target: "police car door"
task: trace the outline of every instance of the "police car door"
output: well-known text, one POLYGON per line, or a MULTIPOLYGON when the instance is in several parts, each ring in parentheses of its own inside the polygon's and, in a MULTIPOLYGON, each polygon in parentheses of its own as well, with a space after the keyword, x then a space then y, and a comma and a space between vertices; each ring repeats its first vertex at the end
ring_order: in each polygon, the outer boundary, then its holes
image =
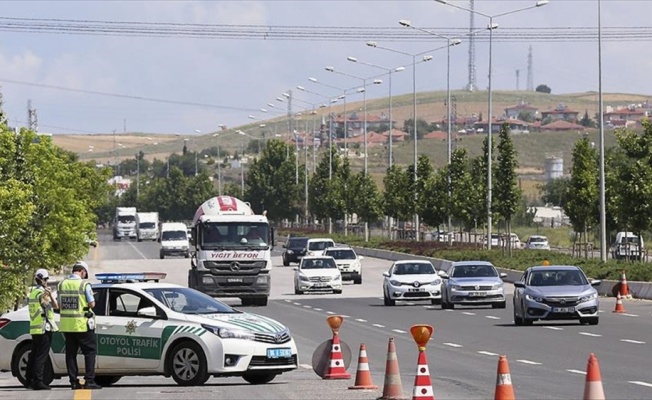
POLYGON ((152 371, 158 368, 160 364, 161 348, 161 337, 165 322, 165 314, 160 308, 154 305, 152 301, 140 293, 128 289, 111 287, 108 292, 107 304, 108 308, 108 315, 99 322, 96 330, 98 334, 98 360, 99 368, 102 372, 132 370, 152 371))

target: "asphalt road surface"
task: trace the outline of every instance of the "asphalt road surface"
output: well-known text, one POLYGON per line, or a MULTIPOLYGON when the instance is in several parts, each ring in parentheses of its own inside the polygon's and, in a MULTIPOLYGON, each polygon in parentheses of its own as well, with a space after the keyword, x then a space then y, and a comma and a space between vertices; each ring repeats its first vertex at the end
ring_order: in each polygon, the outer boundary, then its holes
MULTIPOLYGON (((579 399, 583 395, 586 368, 590 353, 595 353, 599 360, 606 397, 610 399, 652 399, 652 350, 650 346, 652 326, 652 302, 632 300, 623 302, 627 313, 614 314, 614 299, 601 299, 600 325, 594 327, 573 322, 536 323, 530 327, 513 326, 511 297, 505 310, 482 307, 457 307, 453 310, 444 310, 426 303, 397 303, 396 307, 382 306, 382 272, 390 267, 389 261, 366 258, 363 262, 363 285, 346 284, 342 294, 293 295, 293 267, 282 267, 279 251, 275 251, 271 301, 267 307, 242 307, 247 311, 261 314, 278 320, 290 328, 299 349, 301 367, 297 370, 277 377, 270 385, 252 386, 238 378, 210 379, 204 387, 180 388, 171 379, 160 377, 126 377, 113 387, 97 391, 76 394, 69 390, 64 380, 54 382, 51 392, 28 392, 8 373, 0 373, 0 399, 88 399, 92 395, 92 399, 206 399, 372 399, 381 396, 388 338, 395 337, 404 393, 411 398, 416 368, 417 348, 409 333, 410 326, 419 323, 434 325, 435 332, 428 346, 427 353, 435 399, 486 399, 494 396, 498 355, 507 355, 516 397, 522 399, 579 399), (353 351, 353 361, 349 370, 353 378, 347 381, 321 380, 310 368, 311 355, 317 346, 332 336, 325 317, 335 314, 343 315, 345 319, 340 335, 353 351), (373 382, 380 387, 375 391, 353 391, 346 388, 353 384, 359 346, 363 341, 366 345, 373 382)), ((101 236, 98 248, 91 250, 87 258, 93 273, 118 271, 158 271, 168 273, 167 281, 183 285, 187 282, 188 258, 158 260, 159 244, 154 242, 112 241, 110 236, 101 236)), ((223 299, 238 308, 239 299, 223 299)))

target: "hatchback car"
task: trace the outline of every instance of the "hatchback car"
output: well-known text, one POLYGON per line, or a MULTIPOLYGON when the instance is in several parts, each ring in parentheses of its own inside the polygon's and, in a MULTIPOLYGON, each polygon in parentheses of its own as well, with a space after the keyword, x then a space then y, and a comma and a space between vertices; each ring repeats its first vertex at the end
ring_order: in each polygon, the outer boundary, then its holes
POLYGON ((292 263, 298 263, 305 254, 306 256, 307 249, 308 237, 290 237, 284 246, 285 250, 282 255, 283 266, 288 266, 292 263))
MULTIPOLYGON (((111 386, 124 376, 159 375, 172 377, 177 384, 184 386, 201 386, 211 377, 240 376, 253 385, 267 383, 280 374, 298 368, 297 348, 288 328, 273 319, 237 310, 201 292, 182 286, 160 282, 165 277, 165 273, 142 273, 116 274, 95 274, 101 283, 92 285, 96 303, 94 309, 97 331, 97 351, 96 382, 102 386, 111 386)), ((30 317, 26 306, 18 310, 3 315, 0 319, 0 372, 10 371, 23 385, 27 384, 25 371, 32 346, 32 338, 29 332, 30 317)), ((64 335, 60 332, 55 332, 44 372, 44 383, 49 384, 56 378, 67 377, 64 335)), ((78 361, 83 371, 84 358, 80 353, 78 361)), ((59 313, 54 319, 59 324, 59 313)))
POLYGON ((598 291, 593 287, 601 284, 600 280, 588 280, 583 271, 578 266, 536 266, 526 270, 519 281, 514 282, 514 325, 529 325, 538 320, 578 320, 583 324, 597 325, 599 321, 599 306, 598 291))
POLYGON ((463 261, 451 263, 452 265, 446 273, 441 273, 443 280, 441 305, 442 309, 453 309, 455 305, 490 305, 494 308, 506 308, 506 301, 502 279, 508 275, 504 273, 498 273, 494 266, 490 262, 482 261, 463 261))
POLYGON ((528 238, 525 247, 526 249, 537 250, 550 250, 550 247, 548 239, 546 236, 537 235, 533 235, 528 238))
POLYGON ((384 306, 394 306, 397 301, 405 301, 428 300, 433 304, 438 304, 441 299, 441 288, 442 280, 439 276, 434 266, 429 261, 421 260, 400 260, 393 263, 389 270, 383 273, 384 278, 383 287, 384 306))
POLYGON ((336 294, 342 294, 342 278, 339 270, 333 257, 319 256, 307 256, 302 258, 298 268, 295 268, 294 283, 294 288, 295 294, 303 294, 304 292, 313 291, 318 292, 331 291, 336 294))

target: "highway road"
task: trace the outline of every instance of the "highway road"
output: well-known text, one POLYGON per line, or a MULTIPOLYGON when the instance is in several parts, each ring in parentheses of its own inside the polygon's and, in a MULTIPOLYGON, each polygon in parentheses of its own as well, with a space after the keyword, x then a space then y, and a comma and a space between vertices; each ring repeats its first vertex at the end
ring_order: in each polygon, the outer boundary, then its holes
MULTIPOLYGON (((419 323, 432 324, 436 329, 427 351, 435 399, 486 399, 494 396, 498 355, 507 354, 516 397, 522 399, 577 399, 582 397, 587 363, 590 353, 595 353, 599 360, 606 397, 612 399, 652 399, 652 375, 649 368, 652 358, 652 302, 632 300, 623 303, 628 313, 614 314, 614 299, 601 299, 600 325, 596 326, 580 325, 574 322, 537 323, 529 328, 513 326, 511 298, 505 310, 482 307, 457 307, 451 311, 423 303, 408 303, 386 308, 382 304, 382 272, 389 268, 390 261, 366 258, 363 262, 363 285, 345 285, 343 295, 293 295, 293 268, 281 266, 280 251, 275 251, 271 301, 267 307, 242 307, 245 311, 258 313, 279 320, 290 328, 299 349, 301 367, 297 370, 279 377, 267 386, 252 386, 237 378, 220 379, 211 378, 205 386, 194 388, 180 388, 170 379, 159 377, 126 377, 113 387, 92 392, 92 399, 188 399, 211 398, 237 399, 373 399, 381 395, 388 339, 395 337, 405 396, 411 397, 417 358, 417 348, 409 333, 410 326, 419 323), (349 370, 354 378, 359 344, 366 343, 373 380, 379 387, 378 391, 354 391, 345 389, 354 381, 321 380, 309 367, 314 348, 332 336, 325 318, 334 314, 346 316, 340 335, 353 351, 353 361, 349 370)), ((159 271, 168 273, 167 281, 186 285, 189 260, 181 258, 158 260, 159 243, 129 241, 113 242, 110 237, 101 235, 99 247, 91 250, 87 258, 93 273, 117 271, 159 271)), ((53 382, 54 390, 47 394, 25 391, 9 373, 0 373, 0 399, 73 399, 73 394, 63 380, 53 382)), ((238 299, 224 299, 227 303, 239 307, 238 299)), ((508 293, 514 289, 508 284, 508 293)))

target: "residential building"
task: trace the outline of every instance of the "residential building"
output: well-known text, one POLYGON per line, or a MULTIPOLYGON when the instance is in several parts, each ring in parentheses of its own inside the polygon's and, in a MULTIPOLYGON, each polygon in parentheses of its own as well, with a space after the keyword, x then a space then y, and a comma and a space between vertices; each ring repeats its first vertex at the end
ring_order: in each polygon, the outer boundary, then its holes
POLYGON ((578 118, 579 112, 569 109, 565 104, 559 104, 555 109, 541 112, 541 120, 544 122, 562 120, 575 123, 578 122, 578 118))

